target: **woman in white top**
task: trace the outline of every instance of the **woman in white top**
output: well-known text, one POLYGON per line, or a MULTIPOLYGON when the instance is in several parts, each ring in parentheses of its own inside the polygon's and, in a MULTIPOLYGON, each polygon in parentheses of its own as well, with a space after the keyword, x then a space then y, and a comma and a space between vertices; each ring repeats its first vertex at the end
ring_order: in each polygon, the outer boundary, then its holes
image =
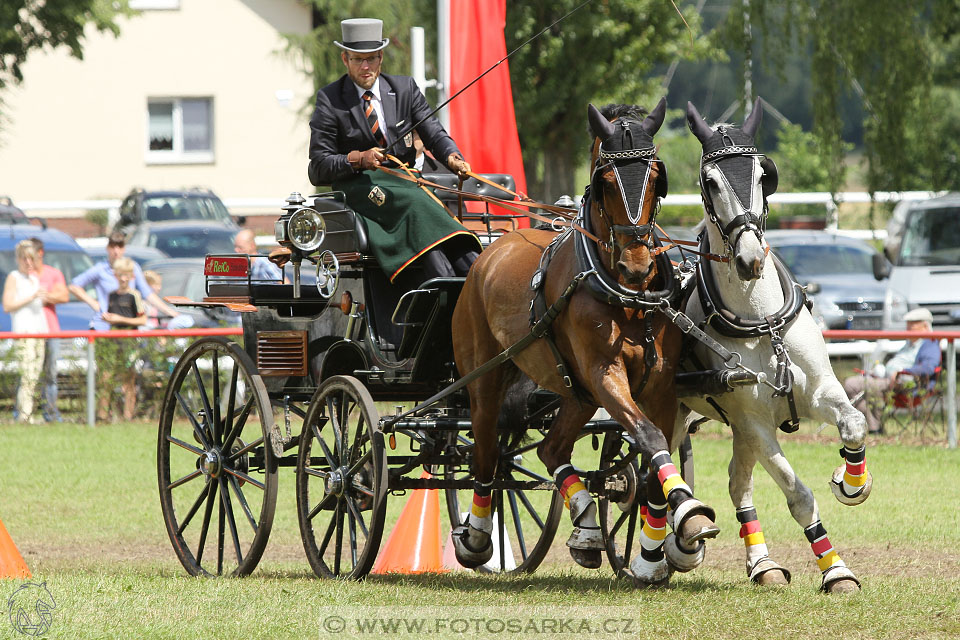
MULTIPOLYGON (((11 314, 12 331, 20 333, 45 333, 48 329, 43 309, 43 291, 40 286, 37 272, 38 256, 35 246, 30 240, 24 240, 17 244, 15 251, 17 269, 9 274, 4 285, 2 301, 4 311, 11 314)), ((16 408, 19 414, 19 420, 23 422, 37 423, 33 415, 44 356, 44 339, 21 339, 16 342, 15 351, 21 370, 21 379, 16 400, 16 408)))

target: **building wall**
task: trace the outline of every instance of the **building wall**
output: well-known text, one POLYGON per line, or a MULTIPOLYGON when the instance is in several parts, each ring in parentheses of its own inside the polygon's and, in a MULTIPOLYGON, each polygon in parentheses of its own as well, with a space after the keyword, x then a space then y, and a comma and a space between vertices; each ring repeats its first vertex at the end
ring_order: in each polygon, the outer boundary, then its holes
POLYGON ((277 197, 279 205, 291 190, 311 191, 306 177, 308 126, 302 107, 312 95, 311 82, 283 52, 283 33, 307 33, 310 29, 310 9, 296 0, 180 0, 178 10, 149 10, 122 22, 119 38, 90 31, 84 43, 84 60, 76 60, 63 51, 33 53, 24 68, 24 84, 3 94, 6 121, 0 131, 0 194, 11 196, 15 201, 68 200, 123 197, 134 185, 149 188, 209 187, 222 197, 277 197), (147 100, 151 97, 211 97, 213 102, 213 162, 209 164, 151 164, 147 162, 147 100))

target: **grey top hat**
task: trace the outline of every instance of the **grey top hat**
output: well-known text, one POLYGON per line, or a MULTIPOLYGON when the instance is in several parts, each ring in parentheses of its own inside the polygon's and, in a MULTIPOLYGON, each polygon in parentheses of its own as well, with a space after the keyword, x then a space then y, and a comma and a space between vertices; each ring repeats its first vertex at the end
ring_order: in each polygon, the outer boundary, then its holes
POLYGON ((362 53, 368 53, 378 51, 386 47, 389 43, 389 38, 382 38, 382 20, 369 18, 356 18, 341 21, 342 35, 342 42, 334 41, 337 46, 347 51, 362 53))

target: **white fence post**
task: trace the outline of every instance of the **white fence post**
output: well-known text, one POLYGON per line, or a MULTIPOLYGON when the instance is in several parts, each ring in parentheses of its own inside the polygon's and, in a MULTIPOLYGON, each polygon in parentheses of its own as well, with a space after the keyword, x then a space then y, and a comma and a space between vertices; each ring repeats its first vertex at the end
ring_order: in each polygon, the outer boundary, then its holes
POLYGON ((956 344, 954 340, 950 339, 947 344, 947 390, 946 401, 947 423, 947 434, 949 447, 953 449, 957 447, 957 414, 956 391, 956 344))
POLYGON ((95 426, 95 372, 94 339, 87 337, 87 362, 86 385, 87 407, 87 424, 91 427, 95 426))

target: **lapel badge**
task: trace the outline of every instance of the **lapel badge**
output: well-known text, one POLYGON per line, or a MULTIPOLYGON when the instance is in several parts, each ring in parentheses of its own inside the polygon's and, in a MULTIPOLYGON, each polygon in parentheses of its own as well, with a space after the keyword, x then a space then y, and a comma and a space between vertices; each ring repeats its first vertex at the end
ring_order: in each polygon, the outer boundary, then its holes
POLYGON ((378 186, 374 186, 371 190, 368 195, 368 199, 372 202, 377 206, 381 206, 385 203, 386 199, 386 195, 384 191, 378 186))
POLYGON ((405 147, 409 148, 413 146, 413 136, 412 132, 405 134, 403 141, 404 140, 405 147))

